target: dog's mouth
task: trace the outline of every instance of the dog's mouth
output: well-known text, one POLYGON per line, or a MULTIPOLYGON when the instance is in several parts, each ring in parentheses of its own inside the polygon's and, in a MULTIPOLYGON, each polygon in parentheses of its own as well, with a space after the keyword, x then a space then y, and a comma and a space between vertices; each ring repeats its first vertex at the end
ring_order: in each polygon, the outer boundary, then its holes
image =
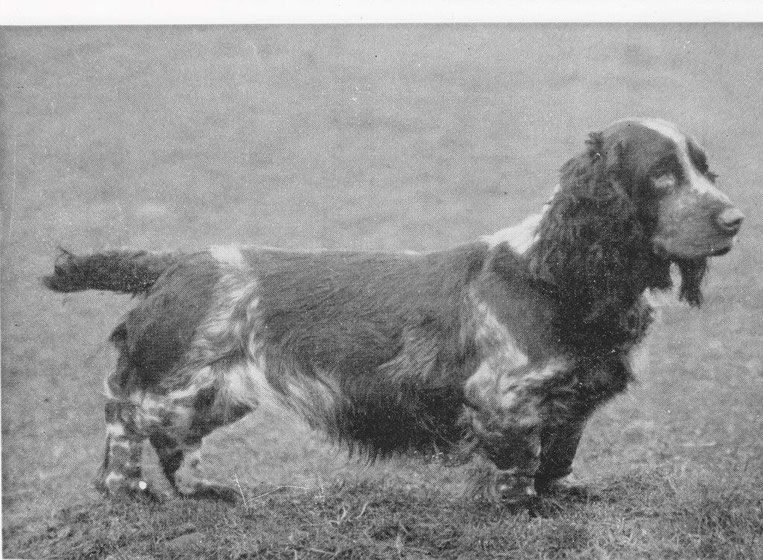
POLYGON ((710 245, 707 252, 706 257, 712 257, 721 256, 727 254, 731 250, 734 245, 736 241, 736 236, 730 236, 719 243, 715 243, 710 245))
POLYGON ((656 241, 653 246, 654 253, 659 257, 671 260, 680 259, 692 259, 722 256, 727 254, 733 247, 736 240, 732 237, 719 243, 718 242, 701 245, 694 245, 687 247, 665 246, 665 244, 656 241))
POLYGON ((708 256, 713 257, 718 256, 722 256, 728 253, 731 249, 731 245, 728 245, 728 246, 717 249, 710 253, 708 256))

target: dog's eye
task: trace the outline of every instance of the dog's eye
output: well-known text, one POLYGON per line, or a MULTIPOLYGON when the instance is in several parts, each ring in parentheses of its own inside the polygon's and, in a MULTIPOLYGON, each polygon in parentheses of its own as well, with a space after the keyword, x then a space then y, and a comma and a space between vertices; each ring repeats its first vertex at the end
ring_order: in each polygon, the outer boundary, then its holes
POLYGON ((654 187, 658 190, 662 191, 671 189, 675 187, 676 183, 676 176, 672 173, 665 173, 660 175, 653 180, 654 187))

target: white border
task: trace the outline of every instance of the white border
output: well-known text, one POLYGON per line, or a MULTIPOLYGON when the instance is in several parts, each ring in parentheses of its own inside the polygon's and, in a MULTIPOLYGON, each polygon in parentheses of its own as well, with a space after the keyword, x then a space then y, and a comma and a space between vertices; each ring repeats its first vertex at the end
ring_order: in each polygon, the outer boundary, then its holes
POLYGON ((201 24, 326 23, 539 22, 700 22, 708 21, 741 22, 763 21, 763 3, 758 0, 427 0, 201 0, 6 0, 0 3, 0 25, 201 24))

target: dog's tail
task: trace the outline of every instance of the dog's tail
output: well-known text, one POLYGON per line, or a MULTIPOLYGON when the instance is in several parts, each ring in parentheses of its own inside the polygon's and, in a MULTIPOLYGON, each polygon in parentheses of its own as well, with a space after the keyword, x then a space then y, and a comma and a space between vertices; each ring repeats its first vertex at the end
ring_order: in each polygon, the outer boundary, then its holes
POLYGON ((59 292, 71 292, 89 289, 106 290, 136 295, 147 292, 156 281, 167 269, 180 260, 181 255, 177 253, 153 253, 142 251, 117 250, 81 256, 77 256, 61 248, 54 267, 54 273, 41 279, 47 288, 59 292))

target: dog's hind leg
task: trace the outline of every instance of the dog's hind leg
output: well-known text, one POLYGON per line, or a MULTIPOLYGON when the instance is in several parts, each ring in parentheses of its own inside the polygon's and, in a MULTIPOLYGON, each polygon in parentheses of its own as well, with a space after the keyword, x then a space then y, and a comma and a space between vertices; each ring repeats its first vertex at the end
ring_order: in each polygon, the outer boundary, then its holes
POLYGON ((132 395, 138 391, 137 372, 128 356, 124 325, 119 325, 113 334, 112 339, 120 353, 115 370, 105 378, 105 392, 108 400, 105 405, 106 439, 104 458, 96 479, 96 487, 112 496, 136 497, 141 495, 155 498, 159 497, 142 477, 142 455, 143 445, 149 434, 144 429, 143 414, 132 395))
POLYGON ((231 487, 205 479, 200 470, 202 440, 190 438, 181 442, 175 441, 163 434, 154 434, 150 440, 156 451, 165 475, 175 490, 183 497, 220 500, 232 503, 236 501, 237 492, 231 487))
POLYGON ((199 451, 202 437, 224 423, 215 418, 209 418, 206 404, 208 391, 191 388, 162 395, 136 390, 128 396, 126 390, 115 393, 109 383, 113 378, 106 381, 111 398, 106 404, 107 438, 105 456, 96 484, 110 495, 135 497, 143 494, 158 500, 163 495, 142 478, 141 466, 143 445, 146 439, 150 440, 158 455, 162 470, 173 488, 183 495, 228 498, 232 494, 200 478, 196 483, 192 482, 198 475, 199 451))
POLYGON ((183 397, 176 400, 171 392, 166 398, 163 404, 164 414, 161 422, 151 427, 150 441, 157 453, 164 474, 174 489, 183 497, 218 499, 235 503, 237 492, 228 486, 207 480, 203 477, 200 467, 202 438, 218 428, 238 420, 254 408, 247 406, 231 406, 225 403, 219 391, 213 386, 198 390, 190 397, 188 391, 183 391, 183 397))
POLYGON ((134 403, 115 400, 110 400, 105 404, 106 428, 106 444, 105 455, 96 484, 110 495, 115 496, 133 496, 144 495, 154 498, 158 497, 141 477, 141 464, 143 443, 147 436, 140 428, 138 407, 134 403))

